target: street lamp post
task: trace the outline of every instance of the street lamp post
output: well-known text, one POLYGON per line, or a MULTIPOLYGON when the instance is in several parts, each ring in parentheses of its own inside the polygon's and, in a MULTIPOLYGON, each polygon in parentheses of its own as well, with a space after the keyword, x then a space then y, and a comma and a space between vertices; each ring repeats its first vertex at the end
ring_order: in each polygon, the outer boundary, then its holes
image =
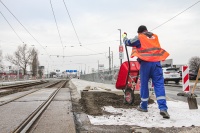
MULTIPOLYGON (((120 46, 122 46, 121 37, 121 29, 117 29, 120 31, 120 46)), ((120 58, 120 66, 122 63, 122 58, 120 58)))

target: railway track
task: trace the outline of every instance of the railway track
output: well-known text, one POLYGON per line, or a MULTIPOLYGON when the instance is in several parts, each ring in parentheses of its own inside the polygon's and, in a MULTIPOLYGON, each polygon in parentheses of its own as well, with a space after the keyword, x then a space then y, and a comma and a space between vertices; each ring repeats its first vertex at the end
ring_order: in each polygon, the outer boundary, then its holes
POLYGON ((48 87, 52 87, 57 88, 49 97, 46 101, 45 101, 32 113, 12 132, 14 133, 25 133, 29 131, 31 127, 37 119, 41 116, 44 111, 48 106, 59 91, 60 89, 66 85, 67 81, 60 81, 62 82, 58 82, 54 84, 48 86, 48 87))
MULTIPOLYGON (((42 89, 43 88, 38 88, 40 89, 35 89, 31 91, 28 91, 28 92, 18 96, 5 101, 1 103, 0 102, 0 106, 7 104, 18 99, 33 93, 42 89)), ((44 87, 45 88, 49 88, 53 87, 57 85, 61 82, 63 81, 56 81, 58 82, 51 83, 51 84, 44 87)), ((23 85, 20 85, 21 88, 23 85)), ((32 86, 33 84, 29 85, 32 86)), ((37 85, 39 84, 34 84, 36 85, 37 85)), ((17 87, 17 85, 14 86, 17 87)))
POLYGON ((1 85, 0 90, 5 89, 9 89, 18 88, 22 88, 34 86, 42 84, 47 83, 47 81, 37 81, 35 82, 23 83, 10 85, 2 86, 1 85))
MULTIPOLYGON (((47 108, 51 103, 51 102, 54 98, 59 91, 59 93, 59 94, 63 94, 63 89, 65 90, 69 88, 63 88, 61 92, 60 93, 60 89, 64 86, 65 86, 68 81, 69 80, 60 80, 41 88, 35 90, 31 92, 24 94, 12 99, 10 99, 0 104, 0 119, 4 121, 0 121, 0 131, 3 132, 16 132, 14 133, 23 132, 28 132, 28 131, 32 126, 35 122, 47 108)), ((62 104, 60 107, 63 108, 62 104)), ((66 108, 64 111, 66 112, 66 108)), ((69 92, 67 95, 70 94, 69 92)))
POLYGON ((2 97, 12 94, 24 91, 27 91, 33 88, 33 87, 36 88, 38 87, 36 86, 46 85, 44 84, 49 84, 49 81, 33 81, 35 82, 21 83, 20 84, 18 83, 10 85, 2 86, 0 88, 0 97, 2 97))

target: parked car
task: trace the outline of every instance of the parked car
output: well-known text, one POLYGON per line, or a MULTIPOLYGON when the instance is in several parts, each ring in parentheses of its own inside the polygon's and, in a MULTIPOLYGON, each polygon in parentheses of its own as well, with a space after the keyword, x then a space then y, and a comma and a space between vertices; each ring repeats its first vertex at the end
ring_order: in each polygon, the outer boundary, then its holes
POLYGON ((181 79, 181 76, 178 68, 174 68, 168 67, 166 68, 161 68, 163 69, 164 83, 167 84, 169 80, 170 81, 174 81, 176 84, 180 84, 179 83, 181 79))
POLYGON ((179 72, 181 79, 182 77, 182 71, 178 71, 178 74, 179 72))
POLYGON ((189 70, 189 79, 192 80, 196 80, 196 79, 198 72, 198 71, 193 70, 189 70))

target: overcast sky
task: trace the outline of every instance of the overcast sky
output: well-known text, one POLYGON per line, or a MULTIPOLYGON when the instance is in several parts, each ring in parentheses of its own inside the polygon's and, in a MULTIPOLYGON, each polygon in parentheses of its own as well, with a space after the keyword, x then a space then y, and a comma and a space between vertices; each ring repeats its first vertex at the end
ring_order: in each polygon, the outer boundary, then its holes
MULTIPOLYGON (((126 31, 129 39, 137 35, 137 28, 141 25, 146 25, 149 31, 151 31, 159 36, 159 40, 163 48, 170 53, 169 59, 173 59, 173 64, 187 64, 190 58, 194 56, 200 56, 200 7, 200 3, 196 0, 150 0, 142 0, 138 1, 134 0, 128 0, 124 1, 118 0, 63 0, 51 0, 51 5, 49 0, 1 0, 6 6, 15 16, 20 21, 23 26, 14 18, 1 2, 0 3, 0 31, 0 48, 3 52, 3 55, 10 54, 17 50, 17 46, 24 44, 23 42, 30 47, 35 47, 39 52, 40 65, 44 65, 47 69, 48 65, 50 70, 55 70, 57 69, 63 71, 73 69, 91 71, 92 68, 97 69, 98 64, 104 64, 105 68, 108 68, 109 60, 108 62, 109 48, 113 53, 113 63, 116 67, 120 65, 119 54, 118 50, 120 42, 120 33, 118 29, 121 29, 122 32, 126 31), (57 27, 56 25, 51 6, 52 5, 56 19, 57 27), (182 13, 180 13, 188 8, 189 9, 182 13), (58 26, 60 37, 58 33, 57 26, 58 26), (68 12, 65 7, 64 2, 65 2, 68 12), (7 22, 7 20, 12 27, 12 29, 7 22), (16 32, 19 36, 19 37, 14 33, 16 32), (84 55, 82 56, 74 56, 76 55, 84 55), (198 3, 190 8, 195 3, 198 3), (72 21, 71 24, 70 17, 72 21), (167 23, 162 24, 167 21, 167 23)), ((123 62, 127 59, 125 53, 123 62)), ((4 64, 9 64, 4 59, 4 64)), ((130 53, 131 48, 129 48, 130 53)))

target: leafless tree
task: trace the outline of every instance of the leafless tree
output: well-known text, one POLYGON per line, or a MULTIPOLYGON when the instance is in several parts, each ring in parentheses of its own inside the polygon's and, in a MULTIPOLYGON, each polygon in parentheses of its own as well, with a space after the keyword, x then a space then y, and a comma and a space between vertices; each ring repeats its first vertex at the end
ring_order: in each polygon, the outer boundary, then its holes
POLYGON ((38 51, 33 48, 32 51, 32 58, 30 62, 31 67, 32 71, 32 76, 35 76, 33 77, 37 76, 38 72, 39 61, 38 58, 38 51))
POLYGON ((25 76, 26 74, 26 70, 28 65, 29 65, 32 58, 32 52, 33 48, 27 48, 29 47, 25 44, 21 45, 23 46, 18 46, 17 50, 14 53, 14 55, 9 55, 9 54, 5 57, 8 62, 9 60, 9 62, 22 68, 25 76))
POLYGON ((189 61, 189 68, 192 70, 198 71, 198 70, 200 66, 200 57, 196 56, 192 57, 189 61))

